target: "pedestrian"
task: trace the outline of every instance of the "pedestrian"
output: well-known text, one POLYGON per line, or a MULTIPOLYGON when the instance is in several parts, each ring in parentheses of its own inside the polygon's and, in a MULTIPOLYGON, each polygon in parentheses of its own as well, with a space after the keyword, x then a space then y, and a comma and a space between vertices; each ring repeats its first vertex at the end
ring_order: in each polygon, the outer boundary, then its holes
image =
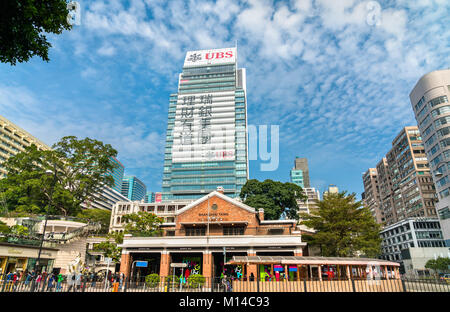
POLYGON ((91 284, 90 287, 95 287, 95 281, 94 283, 95 274, 92 270, 91 273, 89 275, 89 280, 91 284))
POLYGON ((253 272, 251 272, 250 279, 250 281, 254 281, 254 277, 255 279, 253 272))
POLYGON ((9 272, 6 277, 7 278, 6 281, 9 282, 13 279, 13 273, 11 272, 9 272))
POLYGON ((119 275, 119 290, 121 290, 123 285, 124 279, 124 274, 122 271, 119 275))
POLYGON ((53 288, 53 284, 55 280, 55 276, 53 272, 48 276, 47 292, 48 291, 52 291, 53 288))
POLYGON ((60 272, 57 276, 57 280, 55 281, 57 281, 56 290, 57 292, 61 291, 61 288, 63 280, 63 276, 60 272))
POLYGON ((68 273, 67 280, 67 284, 69 285, 68 290, 69 293, 72 289, 72 287, 75 293, 76 289, 75 285, 76 277, 76 276, 74 272, 69 274, 68 273))
POLYGON ((76 274, 75 285, 76 285, 76 289, 79 290, 81 286, 81 283, 82 275, 83 274, 80 273, 76 274))
POLYGON ((25 283, 25 288, 27 288, 32 278, 31 272, 27 271, 26 272, 25 282, 24 285, 25 283))

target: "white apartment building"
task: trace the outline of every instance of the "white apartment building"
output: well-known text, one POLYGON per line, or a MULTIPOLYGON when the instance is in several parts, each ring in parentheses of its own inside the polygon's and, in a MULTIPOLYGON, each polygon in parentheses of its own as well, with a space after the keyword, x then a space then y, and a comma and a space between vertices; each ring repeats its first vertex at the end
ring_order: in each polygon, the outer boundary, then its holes
POLYGON ((449 173, 450 157, 450 105, 449 101, 450 93, 450 69, 439 70, 428 73, 421 77, 413 89, 410 94, 410 99, 424 144, 426 153, 430 164, 430 169, 438 197, 436 207, 447 246, 450 246, 450 177, 449 173))

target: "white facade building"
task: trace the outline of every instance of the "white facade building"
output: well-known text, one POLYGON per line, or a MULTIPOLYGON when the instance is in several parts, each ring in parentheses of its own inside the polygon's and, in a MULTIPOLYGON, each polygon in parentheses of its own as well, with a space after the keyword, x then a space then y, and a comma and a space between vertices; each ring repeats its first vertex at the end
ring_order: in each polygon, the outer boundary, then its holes
POLYGON ((450 94, 450 69, 431 72, 423 76, 417 83, 410 94, 410 99, 424 144, 438 198, 436 205, 436 209, 439 216, 442 229, 447 246, 450 246, 450 157, 450 104, 449 100, 450 94))

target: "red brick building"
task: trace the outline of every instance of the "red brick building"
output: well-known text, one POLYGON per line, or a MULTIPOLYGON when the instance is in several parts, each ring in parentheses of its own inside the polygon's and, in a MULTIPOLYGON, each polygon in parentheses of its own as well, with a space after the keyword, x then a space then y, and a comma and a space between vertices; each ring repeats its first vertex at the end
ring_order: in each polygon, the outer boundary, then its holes
POLYGON ((164 276, 170 276, 174 273, 178 276, 187 277, 191 274, 201 274, 206 277, 219 277, 224 273, 228 276, 239 278, 250 277, 252 272, 255 277, 259 275, 257 264, 241 265, 223 265, 236 256, 302 256, 306 243, 302 242, 300 232, 297 228, 297 220, 264 220, 264 213, 262 209, 257 210, 225 195, 219 191, 214 191, 174 212, 171 221, 163 224, 164 234, 159 237, 133 237, 126 234, 122 246, 122 257, 120 271, 133 280, 154 273, 164 276), (170 263, 187 263, 186 269, 170 267, 170 263), (146 261, 147 267, 139 267, 140 261, 146 261))

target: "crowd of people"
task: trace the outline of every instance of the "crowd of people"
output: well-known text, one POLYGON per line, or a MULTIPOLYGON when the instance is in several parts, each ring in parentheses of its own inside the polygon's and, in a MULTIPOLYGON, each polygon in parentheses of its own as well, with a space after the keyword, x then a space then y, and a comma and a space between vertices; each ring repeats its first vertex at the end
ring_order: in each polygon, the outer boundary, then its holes
POLYGON ((102 289, 106 286, 108 289, 113 287, 114 283, 118 283, 118 289, 121 290, 125 281, 125 277, 123 273, 114 273, 108 272, 106 283, 105 286, 105 273, 86 272, 84 273, 72 273, 64 274, 53 272, 43 272, 32 270, 30 271, 26 270, 24 271, 16 271, 7 273, 0 277, 1 284, 0 291, 54 291, 58 292, 63 291, 74 291, 85 290, 91 288, 97 288, 102 289))

